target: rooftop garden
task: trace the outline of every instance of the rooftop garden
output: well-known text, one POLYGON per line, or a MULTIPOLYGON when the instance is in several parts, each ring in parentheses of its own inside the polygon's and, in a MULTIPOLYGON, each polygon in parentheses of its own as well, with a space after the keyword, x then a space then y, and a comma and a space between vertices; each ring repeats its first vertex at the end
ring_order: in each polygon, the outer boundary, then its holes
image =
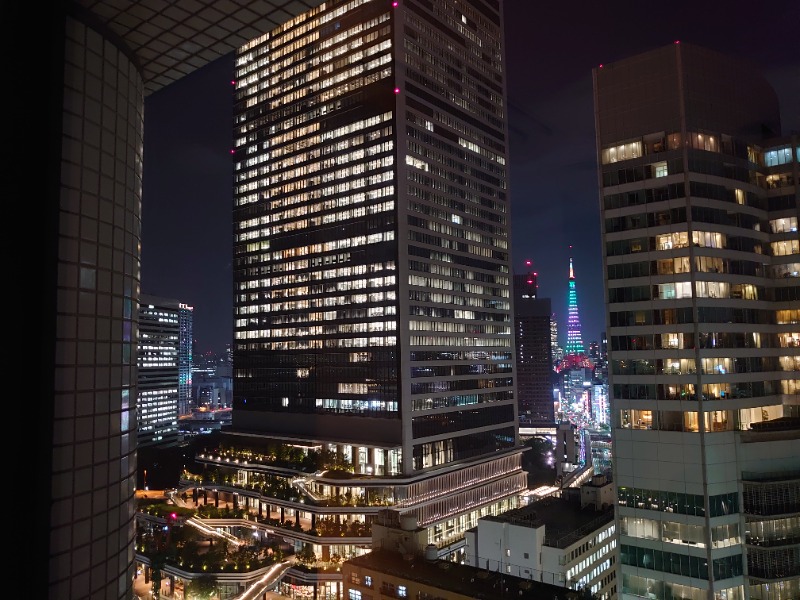
MULTIPOLYGON (((246 482, 241 480, 241 476, 237 471, 228 469, 224 466, 207 466, 200 475, 184 469, 180 481, 200 487, 215 486, 224 486, 254 491, 266 498, 272 498, 296 502, 300 501, 310 505, 321 507, 362 506, 389 506, 393 504, 391 499, 392 491, 387 488, 370 489, 351 484, 337 487, 340 493, 323 495, 308 490, 304 492, 297 486, 292 484, 289 477, 264 473, 250 473, 246 482)), ((344 474, 340 471, 327 471, 324 476, 345 481, 354 481, 351 474, 344 474)))
POLYGON ((233 544, 186 524, 186 520, 191 517, 224 518, 245 517, 244 509, 222 508, 203 506, 193 509, 157 501, 140 501, 138 509, 141 513, 156 517, 158 521, 137 521, 136 552, 149 558, 154 569, 170 564, 186 571, 198 573, 248 571, 261 568, 282 560, 286 549, 276 542, 263 545, 233 544))
POLYGON ((235 462, 273 466, 309 473, 320 471, 332 471, 354 474, 353 464, 331 451, 320 447, 304 447, 270 441, 254 447, 238 447, 231 445, 227 445, 221 442, 212 446, 202 448, 198 453, 215 456, 235 462))

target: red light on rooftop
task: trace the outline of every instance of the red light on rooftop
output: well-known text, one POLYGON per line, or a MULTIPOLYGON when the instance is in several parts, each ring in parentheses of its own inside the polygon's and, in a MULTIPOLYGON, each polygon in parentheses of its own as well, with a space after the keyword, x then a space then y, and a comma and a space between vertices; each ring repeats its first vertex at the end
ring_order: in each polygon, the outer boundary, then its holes
POLYGON ((529 284, 533 284, 533 280, 532 279, 528 279, 527 282, 529 284))
POLYGON ((396 2, 392 2, 392 7, 396 7, 395 8, 399 5, 399 2, 395 1, 396 2))
POLYGON ((530 260, 526 260, 525 262, 526 266, 530 266, 532 263, 532 261, 530 260))
POLYGON ((600 64, 599 67, 601 70, 603 68, 603 64, 600 64))
POLYGON ((235 154, 235 149, 231 149, 230 152, 230 154, 233 154, 231 155, 235 154))
POLYGON ((235 80, 231 80, 231 85, 235 85, 236 83, 236 81, 235 80))
POLYGON ((680 44, 680 41, 679 40, 675 40, 674 44, 675 43, 676 44, 680 44))
POLYGON ((394 93, 397 94, 401 93, 400 92, 400 88, 396 87, 394 89, 394 93))

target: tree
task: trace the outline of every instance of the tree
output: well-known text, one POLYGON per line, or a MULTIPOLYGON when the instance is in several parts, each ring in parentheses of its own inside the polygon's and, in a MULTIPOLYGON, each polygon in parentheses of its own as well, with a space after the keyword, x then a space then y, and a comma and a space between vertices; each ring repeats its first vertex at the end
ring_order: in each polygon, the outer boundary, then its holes
POLYGON ((523 453, 522 460, 522 466, 524 470, 528 472, 528 480, 529 486, 534 487, 544 484, 551 484, 555 481, 556 473, 555 465, 552 461, 552 454, 554 450, 552 443, 548 440, 544 438, 532 437, 524 444, 531 449, 523 453))
POLYGON ((216 577, 212 575, 204 574, 192 580, 188 586, 188 591, 187 598, 194 600, 208 600, 217 592, 217 582, 216 577))
POLYGON ((161 569, 164 565, 164 558, 162 554, 157 557, 154 557, 152 561, 152 590, 154 598, 159 598, 162 578, 162 573, 161 569))
POLYGON ((315 563, 317 559, 312 547, 311 544, 304 544, 303 549, 296 555, 297 561, 306 566, 309 566, 315 563))

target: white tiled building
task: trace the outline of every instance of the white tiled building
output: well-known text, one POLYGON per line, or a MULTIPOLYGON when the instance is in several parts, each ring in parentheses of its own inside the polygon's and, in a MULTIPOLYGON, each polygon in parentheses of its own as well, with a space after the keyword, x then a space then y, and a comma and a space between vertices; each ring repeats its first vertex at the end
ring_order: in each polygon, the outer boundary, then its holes
POLYGON ((581 488, 564 490, 565 496, 548 498, 501 515, 479 519, 478 526, 466 532, 466 563, 492 571, 502 571, 510 575, 575 589, 587 588, 601 600, 616 598, 616 586, 613 567, 613 559, 616 542, 613 509, 613 486, 604 476, 597 476, 581 488))

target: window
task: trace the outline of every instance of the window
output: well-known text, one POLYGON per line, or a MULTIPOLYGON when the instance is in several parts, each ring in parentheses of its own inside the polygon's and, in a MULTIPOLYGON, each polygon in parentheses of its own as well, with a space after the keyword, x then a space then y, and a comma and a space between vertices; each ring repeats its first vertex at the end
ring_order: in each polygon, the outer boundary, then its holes
POLYGON ((692 147, 697 149, 716 152, 718 151, 718 144, 716 136, 699 133, 691 133, 689 137, 692 147))
POLYGON ((367 587, 372 587, 373 584, 372 577, 367 575, 367 576, 364 577, 364 585, 367 587))
POLYGON ((397 596, 403 598, 407 597, 408 595, 407 587, 403 585, 399 585, 397 588, 397 596))
POLYGON ((791 148, 789 145, 775 149, 769 150, 764 152, 764 166, 774 166, 791 162, 792 158, 791 148))
POLYGON ((770 221, 770 230, 774 233, 795 232, 797 231, 798 221, 797 217, 784 217, 770 221))
POLYGON ((664 177, 668 175, 668 168, 666 160, 661 162, 655 163, 652 166, 654 177, 658 178, 660 177, 664 177))
POLYGON ((616 145, 603 149, 601 155, 603 165, 604 164, 612 163, 624 160, 628 160, 642 156, 642 141, 636 141, 623 144, 616 145))
POLYGON ((349 600, 362 600, 362 595, 361 591, 352 589, 350 589, 349 592, 349 600))

